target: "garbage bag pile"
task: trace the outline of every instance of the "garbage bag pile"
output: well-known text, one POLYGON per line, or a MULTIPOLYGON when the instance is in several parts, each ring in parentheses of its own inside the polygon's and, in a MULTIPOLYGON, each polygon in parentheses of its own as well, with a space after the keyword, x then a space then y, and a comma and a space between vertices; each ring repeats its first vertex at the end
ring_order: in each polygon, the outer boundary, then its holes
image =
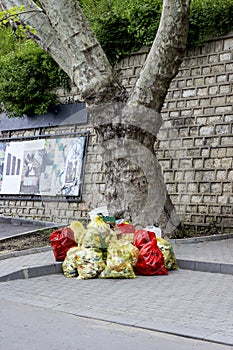
POLYGON ((95 215, 85 228, 80 221, 74 221, 68 226, 55 231, 50 236, 50 242, 54 255, 56 261, 62 261, 62 268, 65 277, 70 278, 76 277, 78 279, 103 278, 135 278, 139 275, 167 275, 169 270, 179 269, 176 258, 171 244, 161 237, 157 237, 155 232, 150 227, 136 231, 133 225, 122 220, 118 222, 112 217, 100 215, 95 215))

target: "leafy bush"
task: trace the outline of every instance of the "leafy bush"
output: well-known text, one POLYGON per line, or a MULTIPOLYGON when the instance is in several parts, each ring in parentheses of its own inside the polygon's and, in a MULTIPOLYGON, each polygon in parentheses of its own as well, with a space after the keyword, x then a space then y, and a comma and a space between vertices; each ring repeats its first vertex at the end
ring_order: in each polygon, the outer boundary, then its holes
POLYGON ((55 93, 51 92, 55 87, 64 85, 68 86, 68 78, 66 75, 50 57, 40 48, 29 39, 20 45, 20 49, 14 50, 0 57, 0 100, 3 104, 5 110, 9 116, 21 116, 24 114, 31 116, 48 112, 49 108, 54 106, 58 103, 58 99, 55 93))
POLYGON ((205 40, 209 39, 210 37, 219 36, 226 34, 233 30, 233 0, 192 0, 191 5, 190 24, 188 42, 188 46, 193 47, 202 46, 205 40))
MULTIPOLYGON (((111 62, 117 62, 122 56, 138 49, 144 45, 151 45, 156 35, 160 19, 163 0, 158 0, 81 0, 80 3, 90 23, 90 24, 111 62)), ((191 5, 190 27, 188 41, 188 46, 191 47, 201 46, 206 39, 215 36, 223 35, 233 30, 233 0, 192 0, 191 5)))

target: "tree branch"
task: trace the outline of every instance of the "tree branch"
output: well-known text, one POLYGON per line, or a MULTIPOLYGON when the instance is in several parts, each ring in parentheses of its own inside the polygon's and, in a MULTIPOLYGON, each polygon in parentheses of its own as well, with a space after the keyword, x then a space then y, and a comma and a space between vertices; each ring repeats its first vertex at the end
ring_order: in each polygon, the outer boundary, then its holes
POLYGON ((29 11, 21 11, 17 13, 13 14, 8 14, 2 19, 0 21, 1 22, 5 20, 7 20, 15 17, 16 16, 25 14, 38 12, 42 12, 42 10, 33 10, 29 11))

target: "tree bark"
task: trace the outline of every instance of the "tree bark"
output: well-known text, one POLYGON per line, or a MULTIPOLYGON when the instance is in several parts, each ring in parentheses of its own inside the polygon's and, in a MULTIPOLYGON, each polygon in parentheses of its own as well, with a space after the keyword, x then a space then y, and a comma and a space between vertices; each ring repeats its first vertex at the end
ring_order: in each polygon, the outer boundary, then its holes
POLYGON ((188 31, 190 0, 164 0, 160 26, 151 50, 130 98, 126 94, 124 89, 117 80, 109 63, 100 45, 89 27, 80 7, 76 0, 40 0, 41 9, 31 0, 1 0, 1 5, 5 10, 15 6, 25 5, 25 9, 37 11, 34 13, 22 14, 21 20, 36 29, 36 35, 31 33, 32 39, 48 52, 73 81, 90 108, 90 119, 99 136, 103 151, 103 159, 105 163, 106 181, 106 198, 112 215, 119 217, 129 218, 137 227, 158 224, 163 228, 165 234, 172 236, 180 220, 176 214, 167 192, 160 166, 154 154, 154 143, 162 121, 160 113, 163 104, 171 81, 178 71, 185 49, 188 31))
POLYGON ((171 81, 177 73, 183 57, 186 47, 189 23, 190 0, 164 0, 162 14, 158 31, 144 66, 141 72, 133 93, 131 97, 131 100, 160 112, 164 102, 171 81))

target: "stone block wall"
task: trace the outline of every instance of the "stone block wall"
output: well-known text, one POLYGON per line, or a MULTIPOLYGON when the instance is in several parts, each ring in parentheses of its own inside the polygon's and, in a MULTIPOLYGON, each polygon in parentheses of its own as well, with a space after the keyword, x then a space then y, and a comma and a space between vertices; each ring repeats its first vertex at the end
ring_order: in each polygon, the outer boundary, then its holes
MULTIPOLYGON (((170 86, 162 112, 164 123, 160 130, 156 147, 157 157, 162 167, 167 189, 183 223, 203 226, 215 223, 224 230, 233 227, 233 86, 233 34, 207 42, 202 48, 189 51, 184 59, 177 75, 170 86)), ((146 57, 146 51, 125 58, 120 65, 121 77, 124 84, 130 91, 139 74, 146 57)))
MULTIPOLYGON (((158 135, 156 150, 157 157, 162 167, 167 188, 178 213, 184 223, 204 226, 214 222, 224 231, 233 228, 233 110, 233 34, 208 42, 202 48, 187 52, 178 74, 172 82, 170 86, 162 112, 164 123, 158 135)), ((105 188, 104 177, 104 168, 97 137, 90 124, 77 127, 62 127, 45 129, 45 133, 62 133, 76 131, 90 131, 85 170, 85 174, 82 203, 8 200, 0 200, 0 216, 20 217, 28 219, 52 221, 66 224, 74 220, 87 217, 87 212, 97 206, 103 205, 105 188)), ((123 83, 130 92, 134 85, 147 56, 146 49, 122 60, 117 68, 123 83)), ((61 100, 66 103, 80 100, 74 87, 72 96, 61 95, 61 100)), ((33 131, 27 130, 12 132, 12 136, 30 136, 33 131)))

